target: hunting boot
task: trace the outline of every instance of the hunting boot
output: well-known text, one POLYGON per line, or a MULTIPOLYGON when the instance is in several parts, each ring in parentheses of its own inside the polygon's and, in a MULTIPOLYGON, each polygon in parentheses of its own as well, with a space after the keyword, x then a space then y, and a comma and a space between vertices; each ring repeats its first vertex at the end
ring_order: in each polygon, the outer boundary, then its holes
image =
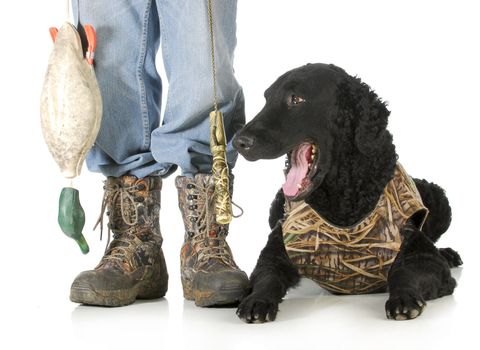
POLYGON ((106 208, 109 219, 108 229, 113 233, 113 241, 108 245, 104 255, 97 267, 93 270, 83 272, 77 276, 71 287, 70 300, 75 302, 93 305, 112 306, 121 306, 131 304, 137 299, 150 299, 163 297, 167 291, 168 275, 163 252, 161 248, 162 240, 159 224, 160 196, 162 181, 159 176, 151 176, 139 179, 134 176, 126 175, 118 178, 108 177, 104 187, 105 191, 100 221, 106 208))
POLYGON ((184 177, 177 177, 175 181, 179 197, 179 204, 185 227, 185 240, 181 250, 181 277, 185 300, 195 300, 196 306, 208 306, 234 304, 239 302, 248 284, 248 279, 246 273, 240 270, 234 261, 231 251, 226 241, 226 237, 228 233, 228 225, 220 225, 216 223, 214 211, 213 198, 214 189, 212 175, 198 174, 194 178, 184 177))

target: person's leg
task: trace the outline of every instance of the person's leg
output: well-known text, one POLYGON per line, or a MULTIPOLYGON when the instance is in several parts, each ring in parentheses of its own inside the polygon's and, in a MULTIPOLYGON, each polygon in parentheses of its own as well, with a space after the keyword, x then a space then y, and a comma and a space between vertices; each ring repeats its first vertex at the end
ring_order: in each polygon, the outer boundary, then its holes
POLYGON ((113 1, 99 0, 74 0, 74 12, 78 15, 80 24, 92 24, 97 31, 96 72, 102 95, 104 109, 101 129, 94 148, 89 154, 87 161, 90 170, 102 172, 106 177, 102 209, 109 218, 108 229, 113 232, 113 240, 95 269, 83 272, 76 277, 71 286, 70 299, 75 302, 94 305, 119 306, 130 304, 139 298, 160 298, 167 292, 168 276, 162 248, 162 238, 159 224, 160 196, 162 181, 160 175, 168 171, 169 166, 157 163, 150 152, 150 138, 151 130, 158 127, 161 83, 155 67, 155 55, 158 49, 160 32, 156 4, 154 0, 117 0, 113 1))
POLYGON ((87 156, 87 165, 89 170, 102 173, 107 176, 120 176, 126 174, 134 175, 140 178, 154 173, 163 175, 169 171, 171 164, 156 162, 150 150, 151 132, 159 126, 161 98, 161 81, 155 66, 155 57, 159 47, 160 31, 155 1, 149 0, 138 1, 122 0, 109 1, 99 0, 73 0, 73 13, 79 23, 93 25, 97 33, 97 48, 95 54, 95 69, 102 96, 103 104, 102 125, 94 146, 87 156))
MULTIPOLYGON (((206 0, 157 0, 162 38, 162 53, 169 86, 168 97, 162 125, 152 132, 152 152, 156 162, 177 164, 182 169, 182 174, 191 177, 197 173, 211 173, 212 160, 209 143, 210 132, 209 112, 213 110, 213 89, 209 24, 206 0)), ((217 89, 219 108, 223 112, 226 135, 228 143, 227 156, 230 169, 234 166, 237 156, 230 142, 235 132, 245 124, 244 100, 243 92, 234 75, 233 62, 236 43, 236 0, 215 0, 213 4, 217 81, 217 89)))
MULTIPOLYGON (((212 158, 209 145, 210 137, 209 112, 213 109, 213 85, 209 22, 206 0, 158 0, 163 56, 169 87, 168 99, 162 126, 152 132, 152 154, 159 163, 175 163, 181 167, 183 176, 176 177, 180 207, 185 226, 185 241, 181 250, 181 273, 184 297, 193 300, 200 306, 238 303, 249 283, 245 273, 238 268, 226 240, 229 226, 216 224, 214 212, 212 178, 211 174, 212 158)), ((234 76, 233 63, 233 54, 236 43, 236 0, 214 0, 213 5, 218 97, 219 107, 223 114, 227 141, 231 140, 234 134, 245 122, 243 93, 234 76)), ((233 168, 237 154, 229 143, 227 154, 229 166, 233 168)))

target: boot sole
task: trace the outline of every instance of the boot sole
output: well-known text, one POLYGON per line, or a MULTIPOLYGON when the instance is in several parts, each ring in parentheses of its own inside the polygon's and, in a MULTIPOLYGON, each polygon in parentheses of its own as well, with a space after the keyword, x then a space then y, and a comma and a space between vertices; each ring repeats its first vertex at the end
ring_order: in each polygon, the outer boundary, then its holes
POLYGON ((73 302, 91 305, 115 307, 128 305, 134 303, 136 299, 155 299, 163 297, 166 293, 168 286, 166 282, 161 283, 155 282, 141 282, 132 288, 116 290, 96 290, 87 283, 76 282, 72 284, 70 295, 70 300, 73 302))
POLYGON ((187 300, 195 301, 195 306, 205 307, 218 306, 231 305, 235 305, 239 303, 243 296, 245 291, 245 286, 236 283, 231 285, 225 285, 218 289, 205 289, 201 290, 193 288, 192 283, 182 278, 182 283, 184 298, 187 300))
POLYGON ((236 305, 239 303, 242 298, 244 292, 244 288, 239 287, 235 288, 223 288, 219 290, 195 290, 193 293, 195 304, 196 306, 205 307, 215 306, 236 305))
POLYGON ((125 306, 134 303, 136 299, 156 299, 165 296, 168 288, 168 273, 163 253, 162 251, 159 263, 155 268, 154 276, 160 276, 155 280, 148 280, 140 281, 131 288, 112 290, 106 290, 98 289, 86 282, 80 281, 74 281, 71 287, 70 294, 70 300, 73 302, 89 305, 113 307, 125 306))

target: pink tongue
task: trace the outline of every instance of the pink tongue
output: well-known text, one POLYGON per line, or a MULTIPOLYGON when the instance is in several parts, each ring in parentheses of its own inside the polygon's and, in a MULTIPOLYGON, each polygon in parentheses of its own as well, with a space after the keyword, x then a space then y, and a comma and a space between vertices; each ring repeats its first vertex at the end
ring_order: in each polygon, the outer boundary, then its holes
POLYGON ((297 195, 299 191, 298 184, 302 184, 303 180, 306 176, 308 172, 308 160, 311 156, 311 144, 307 143, 306 142, 293 151, 291 158, 291 168, 286 177, 286 181, 282 186, 284 194, 288 196, 292 197, 297 195))

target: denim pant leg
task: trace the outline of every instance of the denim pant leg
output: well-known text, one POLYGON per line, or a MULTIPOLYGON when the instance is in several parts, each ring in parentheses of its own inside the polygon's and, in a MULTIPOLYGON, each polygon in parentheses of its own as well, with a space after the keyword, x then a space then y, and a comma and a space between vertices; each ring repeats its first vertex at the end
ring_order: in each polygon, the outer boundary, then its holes
MULTIPOLYGON (((159 14, 163 60, 169 84, 168 98, 162 126, 152 132, 151 149, 155 159, 159 164, 171 163, 179 165, 184 175, 192 176, 199 172, 204 173, 211 173, 212 158, 209 146, 209 113, 213 108, 211 53, 207 0, 157 0, 157 8, 159 14)), ((236 18, 237 0, 214 0, 213 5, 217 78, 217 90, 219 107, 223 114, 227 141, 228 141, 227 156, 230 169, 234 166, 237 156, 230 142, 235 132, 245 124, 244 99, 242 90, 234 76, 233 61, 236 42, 236 18)))
POLYGON ((102 124, 95 144, 86 159, 89 170, 102 173, 107 176, 120 176, 127 173, 141 177, 154 173, 165 174, 172 164, 161 164, 155 161, 150 150, 151 131, 159 126, 161 99, 161 81, 155 66, 155 57, 159 46, 160 30, 155 0, 116 0, 112 1, 102 0, 73 0, 73 12, 80 24, 92 24, 97 31, 97 49, 95 53, 95 69, 102 96, 104 106, 102 124))

